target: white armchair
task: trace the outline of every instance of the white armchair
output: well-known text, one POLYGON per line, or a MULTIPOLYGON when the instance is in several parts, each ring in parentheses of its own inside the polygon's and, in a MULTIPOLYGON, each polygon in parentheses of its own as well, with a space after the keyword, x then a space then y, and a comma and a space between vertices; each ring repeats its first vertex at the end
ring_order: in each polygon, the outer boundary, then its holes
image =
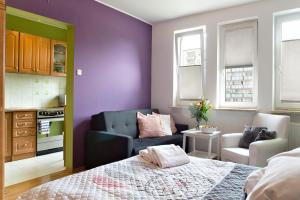
POLYGON ((221 157, 223 161, 229 161, 249 165, 257 166, 262 167, 267 165, 267 159, 278 153, 286 151, 288 148, 288 127, 290 120, 290 116, 257 113, 253 120, 253 126, 260 127, 267 127, 269 131, 276 131, 276 139, 268 140, 263 140, 250 143, 249 149, 241 148, 239 147, 239 143, 241 136, 242 138, 243 133, 232 133, 223 135, 221 141, 221 157))

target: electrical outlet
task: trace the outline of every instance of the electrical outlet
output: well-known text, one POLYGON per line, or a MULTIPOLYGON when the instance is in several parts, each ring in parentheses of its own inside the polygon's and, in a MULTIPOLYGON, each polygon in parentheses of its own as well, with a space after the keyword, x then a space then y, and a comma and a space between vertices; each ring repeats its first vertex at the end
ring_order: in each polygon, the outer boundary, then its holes
POLYGON ((77 69, 76 72, 77 77, 78 76, 82 76, 82 69, 77 69))

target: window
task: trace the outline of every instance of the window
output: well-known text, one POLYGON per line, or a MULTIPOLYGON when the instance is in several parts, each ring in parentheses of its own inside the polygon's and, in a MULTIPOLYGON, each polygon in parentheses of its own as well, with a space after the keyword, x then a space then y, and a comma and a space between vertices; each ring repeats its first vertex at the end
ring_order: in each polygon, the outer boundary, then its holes
POLYGON ((293 13, 281 15, 275 15, 275 34, 274 41, 274 75, 274 106, 275 110, 286 109, 300 109, 300 77, 299 79, 300 70, 300 12, 296 13, 293 13))
POLYGON ((257 100, 257 19, 253 20, 250 20, 227 24, 219 25, 219 58, 218 81, 219 79, 218 89, 219 107, 224 108, 255 108, 257 100))
POLYGON ((204 28, 199 28, 191 31, 179 32, 175 32, 175 51, 176 65, 175 82, 176 105, 186 105, 190 103, 190 101, 201 99, 203 95, 204 77, 204 68, 205 64, 204 57, 204 28))

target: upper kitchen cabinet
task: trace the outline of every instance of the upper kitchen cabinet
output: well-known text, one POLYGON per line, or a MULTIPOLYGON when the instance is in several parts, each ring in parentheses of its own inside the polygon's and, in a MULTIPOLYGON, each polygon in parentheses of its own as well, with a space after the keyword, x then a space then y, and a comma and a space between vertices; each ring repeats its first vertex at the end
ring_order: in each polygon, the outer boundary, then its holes
POLYGON ((36 71, 35 62, 36 64, 36 36, 24 33, 20 33, 20 39, 19 58, 19 72, 24 73, 35 73, 36 71))
POLYGON ((18 72, 19 51, 19 32, 7 30, 6 33, 6 71, 9 72, 18 72))
POLYGON ((51 40, 51 49, 52 53, 51 58, 51 75, 60 76, 66 76, 67 68, 67 45, 66 43, 61 41, 51 40))
POLYGON ((47 38, 40 37, 36 37, 36 58, 35 65, 36 73, 38 74, 45 75, 49 75, 50 73, 50 65, 51 47, 51 40, 47 38))
POLYGON ((67 68, 67 44, 64 42, 38 36, 33 35, 26 33, 7 30, 6 37, 6 72, 12 72, 45 75, 62 76, 66 76, 67 68))

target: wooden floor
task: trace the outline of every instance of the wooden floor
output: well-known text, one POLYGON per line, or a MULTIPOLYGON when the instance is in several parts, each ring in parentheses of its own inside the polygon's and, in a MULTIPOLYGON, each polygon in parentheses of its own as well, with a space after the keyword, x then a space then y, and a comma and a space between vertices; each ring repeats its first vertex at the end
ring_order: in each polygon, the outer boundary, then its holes
POLYGON ((5 191, 4 198, 6 200, 15 200, 19 195, 28 190, 34 187, 47 182, 58 179, 65 176, 75 173, 70 170, 66 170, 68 169, 61 171, 56 173, 45 176, 30 180, 25 182, 10 186, 5 188, 4 193, 5 191))

